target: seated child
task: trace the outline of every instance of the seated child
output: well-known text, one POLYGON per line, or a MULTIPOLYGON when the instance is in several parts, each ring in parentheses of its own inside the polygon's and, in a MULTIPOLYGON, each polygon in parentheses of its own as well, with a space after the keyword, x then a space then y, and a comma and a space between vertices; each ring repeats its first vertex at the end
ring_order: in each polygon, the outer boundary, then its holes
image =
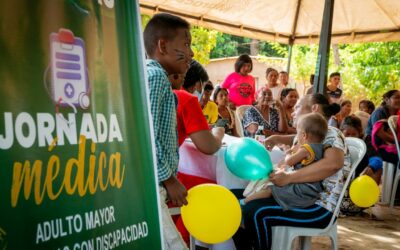
MULTIPOLYGON (((319 114, 315 113, 312 113, 301 116, 297 125, 297 143, 288 151, 283 164, 279 167, 294 166, 295 171, 323 158, 324 151, 324 147, 322 143, 327 133, 328 128, 326 120, 319 114)), ((313 205, 318 198, 322 190, 322 186, 321 182, 307 183, 299 183, 286 185, 281 187, 268 184, 267 178, 260 181, 253 182, 250 183, 248 187, 254 189, 250 191, 247 187, 243 195, 245 196, 244 203, 250 202, 252 200, 270 197, 272 195, 277 202, 282 206, 284 210, 307 207, 313 205)))
MULTIPOLYGON (((363 158, 357 167, 355 173, 355 177, 357 177, 364 174, 369 176, 374 179, 379 186, 382 173, 382 164, 383 166, 382 160, 377 153, 373 148, 368 141, 366 141, 367 147, 367 151, 363 158)), ((363 134, 362 121, 356 116, 352 115, 347 117, 344 119, 340 129, 346 137, 354 137, 358 138, 363 139, 364 135, 363 134)))
MULTIPOLYGON (((382 170, 382 160, 374 149, 369 141, 366 141, 367 151, 363 158, 356 168, 354 178, 355 178, 361 175, 367 175, 372 178, 379 184, 381 178, 382 170)), ((344 119, 340 129, 346 137, 354 137, 362 139, 363 136, 362 122, 357 116, 353 115, 347 117, 344 119)), ((341 215, 362 215, 364 208, 357 207, 352 201, 347 190, 344 196, 340 207, 340 211, 341 215)))

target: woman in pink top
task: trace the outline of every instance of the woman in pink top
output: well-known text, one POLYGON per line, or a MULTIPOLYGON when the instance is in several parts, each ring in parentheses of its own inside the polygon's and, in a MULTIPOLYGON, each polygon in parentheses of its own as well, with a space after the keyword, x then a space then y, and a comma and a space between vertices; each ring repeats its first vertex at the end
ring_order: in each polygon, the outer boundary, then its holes
POLYGON ((225 80, 220 87, 228 89, 229 95, 229 100, 237 107, 243 105, 252 105, 254 101, 255 85, 255 81, 253 77, 249 74, 252 70, 253 65, 250 56, 246 54, 243 54, 236 60, 235 65, 235 72, 231 73, 225 80))

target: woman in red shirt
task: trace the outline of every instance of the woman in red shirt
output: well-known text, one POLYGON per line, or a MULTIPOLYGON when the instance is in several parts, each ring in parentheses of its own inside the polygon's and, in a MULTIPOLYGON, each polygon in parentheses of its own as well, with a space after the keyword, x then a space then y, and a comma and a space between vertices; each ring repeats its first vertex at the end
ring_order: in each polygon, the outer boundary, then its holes
POLYGON ((255 85, 255 81, 253 77, 249 74, 252 70, 253 65, 250 56, 246 54, 243 54, 236 60, 235 65, 235 72, 229 74, 220 87, 228 89, 229 94, 229 101, 233 103, 237 107, 243 105, 252 105, 254 101, 255 85))

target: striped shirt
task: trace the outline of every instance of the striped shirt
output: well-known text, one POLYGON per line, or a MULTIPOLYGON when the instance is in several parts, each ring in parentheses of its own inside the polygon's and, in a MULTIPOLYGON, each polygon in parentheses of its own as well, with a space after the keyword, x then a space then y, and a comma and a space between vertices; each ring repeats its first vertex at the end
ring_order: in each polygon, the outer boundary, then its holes
POLYGON ((171 84, 168 79, 167 73, 157 61, 151 59, 146 61, 147 67, 147 72, 150 94, 150 101, 156 148, 157 166, 158 181, 161 183, 173 175, 176 175, 179 161, 176 123, 176 106, 177 102, 176 97, 172 91, 171 84))

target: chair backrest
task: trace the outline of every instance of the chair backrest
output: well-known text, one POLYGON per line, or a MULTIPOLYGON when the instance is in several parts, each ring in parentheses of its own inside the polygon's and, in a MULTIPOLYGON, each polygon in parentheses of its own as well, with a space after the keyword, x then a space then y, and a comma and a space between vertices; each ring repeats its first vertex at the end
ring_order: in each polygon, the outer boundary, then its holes
POLYGON ((331 220, 329 224, 325 229, 328 230, 333 224, 340 211, 341 203, 351 180, 359 163, 360 163, 366 152, 366 146, 364 141, 358 138, 350 137, 346 137, 345 141, 349 149, 351 158, 351 167, 346 180, 343 186, 343 188, 338 199, 337 204, 335 209, 331 220))
POLYGON ((236 108, 235 124, 236 123, 237 134, 241 137, 244 137, 244 130, 242 121, 243 119, 244 114, 248 108, 253 107, 250 105, 243 105, 236 108))
POLYGON ((397 129, 398 115, 392 115, 394 116, 390 116, 388 120, 389 127, 392 133, 394 138, 397 151, 398 154, 400 154, 400 149, 399 142, 397 136, 397 129))

